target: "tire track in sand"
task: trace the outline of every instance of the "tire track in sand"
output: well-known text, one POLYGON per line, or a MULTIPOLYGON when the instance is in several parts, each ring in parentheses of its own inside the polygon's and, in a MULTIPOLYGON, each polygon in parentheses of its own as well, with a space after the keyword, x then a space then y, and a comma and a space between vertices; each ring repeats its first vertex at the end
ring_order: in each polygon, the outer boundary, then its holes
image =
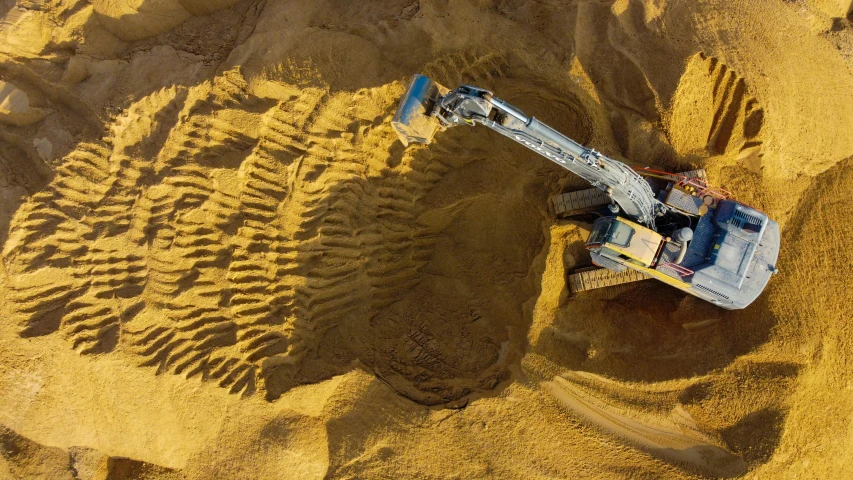
POLYGON ((719 478, 734 478, 746 472, 747 466, 743 460, 718 444, 719 442, 698 430, 690 417, 680 406, 676 406, 670 418, 633 411, 626 405, 619 406, 618 401, 606 399, 584 387, 582 382, 613 383, 588 374, 583 376, 572 371, 562 376, 554 377, 552 381, 543 383, 544 390, 551 394, 560 404, 585 421, 620 439, 657 457, 680 466, 690 471, 719 478))
MULTIPOLYGON (((239 72, 226 72, 209 83, 188 89, 164 90, 142 100, 112 122, 111 134, 101 143, 80 145, 64 159, 53 182, 21 208, 2 259, 9 274, 8 291, 12 316, 24 336, 60 333, 82 354, 105 353, 119 349, 139 357, 139 366, 216 382, 233 392, 251 393, 260 387, 271 399, 297 384, 318 380, 347 368, 348 362, 328 364, 316 354, 325 334, 347 320, 368 318, 395 301, 419 281, 419 270, 429 257, 434 235, 418 222, 418 201, 449 168, 427 160, 410 161, 405 175, 387 169, 393 135, 385 123, 395 100, 386 87, 349 95, 308 88, 280 102, 252 96, 239 72)), ((356 348, 356 358, 370 354, 356 348)))

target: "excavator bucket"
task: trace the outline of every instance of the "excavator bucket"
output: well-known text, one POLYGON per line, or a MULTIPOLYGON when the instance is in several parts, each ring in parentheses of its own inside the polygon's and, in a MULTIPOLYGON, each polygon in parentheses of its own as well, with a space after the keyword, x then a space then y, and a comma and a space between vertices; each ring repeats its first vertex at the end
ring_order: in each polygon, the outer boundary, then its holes
POLYGON ((407 146, 412 143, 430 143, 436 131, 440 130, 441 126, 437 119, 431 115, 436 102, 442 95, 447 93, 447 89, 437 84, 425 76, 416 74, 412 79, 407 90, 400 103, 393 119, 392 124, 403 144, 407 146))

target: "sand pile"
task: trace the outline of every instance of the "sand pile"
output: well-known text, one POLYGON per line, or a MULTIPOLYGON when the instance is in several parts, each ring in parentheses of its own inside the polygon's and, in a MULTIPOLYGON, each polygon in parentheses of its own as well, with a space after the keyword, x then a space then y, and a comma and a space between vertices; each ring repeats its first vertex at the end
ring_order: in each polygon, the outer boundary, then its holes
POLYGON ((849 2, 669 2, 392 1, 382 2, 125 1, 0 2, 0 215, 2 322, 0 333, 0 473, 11 478, 374 478, 733 477, 840 477, 850 466, 849 326, 844 266, 852 264, 845 206, 853 156, 853 33, 849 2), (410 75, 420 72, 451 88, 463 82, 483 86, 569 136, 632 164, 674 171, 705 167, 712 181, 778 220, 783 230, 782 273, 755 304, 743 311, 727 312, 652 281, 569 296, 564 273, 586 263, 583 224, 555 222, 546 208, 549 195, 586 185, 564 170, 487 130, 458 128, 441 133, 433 145, 403 148, 388 124, 410 75))

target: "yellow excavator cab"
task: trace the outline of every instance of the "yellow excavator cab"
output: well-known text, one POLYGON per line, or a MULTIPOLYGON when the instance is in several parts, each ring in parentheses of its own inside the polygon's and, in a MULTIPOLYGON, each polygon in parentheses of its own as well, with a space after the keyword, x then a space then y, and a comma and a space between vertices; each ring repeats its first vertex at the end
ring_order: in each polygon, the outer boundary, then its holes
POLYGON ((628 261, 632 260, 644 267, 651 266, 660 245, 663 240, 662 236, 650 229, 641 225, 621 217, 604 217, 596 221, 586 245, 588 249, 598 251, 606 256, 617 256, 622 260, 628 261))

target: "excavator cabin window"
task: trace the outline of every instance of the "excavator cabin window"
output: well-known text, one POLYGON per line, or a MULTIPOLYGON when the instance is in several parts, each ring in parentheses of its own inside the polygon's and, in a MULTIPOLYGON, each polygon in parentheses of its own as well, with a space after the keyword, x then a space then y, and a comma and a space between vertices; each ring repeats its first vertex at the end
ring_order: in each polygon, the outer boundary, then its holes
POLYGON ((601 246, 605 243, 609 243, 621 247, 628 247, 635 232, 633 228, 625 224, 620 222, 614 217, 604 217, 596 220, 586 243, 586 248, 596 248, 601 246))
POLYGON ((606 239, 607 242, 617 246, 628 247, 635 232, 633 228, 616 220, 614 220, 606 239))
POLYGON ((603 217, 596 220, 594 223, 586 243, 586 248, 590 249, 600 247, 606 240, 607 234, 613 222, 613 217, 603 217))

